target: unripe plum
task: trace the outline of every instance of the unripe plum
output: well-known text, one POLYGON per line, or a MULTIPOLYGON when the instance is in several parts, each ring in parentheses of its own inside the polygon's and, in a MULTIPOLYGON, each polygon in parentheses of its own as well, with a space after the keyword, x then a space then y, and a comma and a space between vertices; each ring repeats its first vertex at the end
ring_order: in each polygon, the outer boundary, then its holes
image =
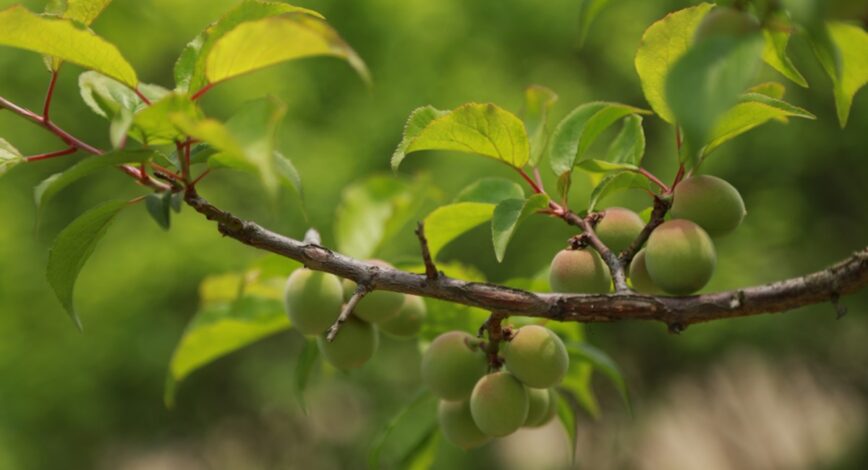
POLYGON ((645 261, 651 280, 665 292, 676 295, 687 295, 699 290, 707 284, 713 274, 716 264, 716 254, 714 246, 709 236, 699 225, 684 219, 675 219, 663 223, 652 232, 647 243, 645 261))
POLYGON ((566 373, 569 366, 569 357, 565 346, 560 338, 552 331, 542 326, 536 325, 527 325, 516 330, 510 340, 502 344, 502 354, 507 368, 522 382, 529 387, 538 388, 546 388, 554 386, 560 383, 566 373))
POLYGON ((657 294, 661 293, 660 288, 655 285, 648 272, 646 262, 646 250, 642 248, 634 257, 630 265, 629 274, 633 289, 640 293, 651 294, 657 294))
POLYGON ((555 409, 556 403, 553 403, 554 398, 552 389, 527 388, 529 400, 529 409, 527 418, 524 424, 525 427, 539 427, 547 423, 553 416, 555 409))
MULTIPOLYGON (((394 316, 397 314, 404 302, 405 294, 395 292, 379 290, 374 290, 361 299, 356 306, 353 313, 361 319, 373 323, 378 323, 394 316)), ((343 283, 344 297, 347 301, 352 296, 356 289, 356 283, 346 278, 343 283)), ((390 264, 380 260, 369 260, 367 263, 381 267, 392 267, 390 264)))
POLYGON ((591 249, 583 249, 581 250, 563 250, 557 253, 552 261, 550 269, 550 285, 553 292, 570 293, 604 293, 609 292, 611 285, 611 278, 607 267, 597 252, 591 249))
POLYGON ((438 421, 444 436, 449 442, 458 447, 466 450, 480 446, 488 442, 491 438, 483 433, 475 423, 471 414, 469 400, 457 401, 449 401, 441 400, 438 407, 438 421))
POLYGON ((703 18, 696 30, 693 40, 697 43, 711 38, 722 37, 738 38, 760 31, 760 24, 752 17, 744 13, 731 8, 723 7, 716 7, 703 18))
POLYGON ((597 225, 595 229, 596 233, 602 242, 612 251, 617 254, 627 249, 630 245, 637 237, 643 229, 645 224, 638 214, 628 209, 618 207, 606 208, 603 218, 597 225))
POLYGON ((487 375, 478 381, 473 390, 470 400, 471 413, 474 421, 482 432, 493 437, 500 437, 508 435, 520 428, 526 421, 529 408, 529 401, 527 389, 515 376, 508 372, 502 371, 487 375))
POLYGON ((707 175, 701 175, 688 178, 678 184, 673 193, 674 198, 670 213, 675 218, 690 220, 700 225, 711 237, 723 235, 735 229, 741 222, 746 214, 744 202, 737 189, 723 179, 707 175))
POLYGON ((284 293, 284 306, 292 325, 301 332, 308 335, 318 335, 327 330, 337 319, 341 310, 342 298, 340 281, 335 275, 303 268, 295 271, 288 278, 284 293))
POLYGON ((427 309, 424 301, 421 297, 409 295, 405 295, 405 300, 398 314, 379 323, 379 327, 381 331, 391 336, 399 338, 409 338, 417 335, 421 328, 427 313, 427 309))
POLYGON ((317 337, 317 343, 320 351, 326 360, 335 367, 344 370, 361 367, 365 363, 375 354, 379 341, 378 331, 375 326, 351 316, 343 324, 332 342, 328 342, 324 335, 317 337))
POLYGON ((485 375, 488 366, 486 358, 482 351, 477 347, 472 347, 476 339, 467 333, 459 331, 450 331, 437 337, 423 354, 421 362, 421 376, 423 381, 436 396, 446 400, 464 400, 468 398, 478 380, 485 375))

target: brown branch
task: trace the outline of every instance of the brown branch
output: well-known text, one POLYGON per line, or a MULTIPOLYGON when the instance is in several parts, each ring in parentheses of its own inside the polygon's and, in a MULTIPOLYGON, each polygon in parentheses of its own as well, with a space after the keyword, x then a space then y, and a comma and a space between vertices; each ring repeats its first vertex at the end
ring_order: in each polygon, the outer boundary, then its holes
POLYGON ((596 234, 590 221, 571 212, 567 212, 562 216, 566 222, 580 228, 590 244, 600 255, 609 268, 615 287, 616 293, 631 292, 627 284, 625 270, 617 255, 610 250, 599 238, 596 234))
POLYGON ((503 328, 502 323, 509 315, 501 312, 492 312, 488 319, 480 326, 477 337, 482 338, 483 334, 487 333, 487 340, 484 345, 484 350, 488 359, 490 373, 498 370, 503 366, 503 361, 499 354, 500 342, 511 339, 512 331, 509 327, 503 328))
POLYGON ((665 217, 671 206, 671 202, 667 199, 655 196, 653 209, 649 221, 634 241, 618 257, 623 266, 629 267, 632 260, 645 243, 654 229, 663 223, 665 217))
POLYGON ((424 262, 426 278, 431 281, 436 280, 439 276, 439 274, 435 264, 431 256, 424 230, 424 222, 419 221, 415 233, 418 237, 421 249, 421 254, 424 262))
POLYGON ((337 335, 343 323, 345 323, 350 315, 353 311, 360 300, 368 293, 368 290, 363 283, 359 283, 353 295, 345 305, 338 318, 328 330, 326 338, 328 342, 333 342, 337 335))
POLYGON ((684 297, 649 296, 630 292, 615 294, 540 294, 493 284, 463 281, 442 276, 431 282, 423 275, 369 264, 335 252, 318 244, 306 243, 286 237, 268 230, 255 223, 240 219, 212 205, 191 189, 184 194, 187 204, 217 224, 220 232, 247 245, 300 261, 308 268, 327 272, 365 284, 367 288, 399 292, 444 300, 497 312, 508 312, 512 315, 546 318, 561 321, 592 322, 609 322, 621 320, 653 320, 665 323, 674 331, 679 331, 692 324, 715 320, 786 311, 812 304, 828 302, 868 287, 868 246, 833 266, 811 274, 773 283, 731 291, 684 297))

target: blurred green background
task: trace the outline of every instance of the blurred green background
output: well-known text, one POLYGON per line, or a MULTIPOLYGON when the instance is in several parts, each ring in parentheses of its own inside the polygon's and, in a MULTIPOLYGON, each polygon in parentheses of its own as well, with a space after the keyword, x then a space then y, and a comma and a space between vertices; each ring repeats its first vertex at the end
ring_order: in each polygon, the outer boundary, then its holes
MULTIPOLYGON (((76 293, 86 331, 78 333, 48 288, 44 274, 49 242, 66 223, 101 200, 142 194, 117 171, 83 179, 48 208, 37 234, 31 187, 70 164, 68 157, 37 164, 21 166, 0 181, 0 468, 361 468, 374 433, 415 393, 418 355, 415 343, 386 341, 372 363, 357 373, 318 375, 309 392, 310 414, 303 415, 292 394, 292 372, 302 341, 296 333, 281 333, 202 369, 181 384, 175 409, 167 410, 161 401, 169 358, 197 304, 197 285, 208 274, 242 269, 261 254, 220 236, 212 225, 186 209, 166 234, 139 207, 120 216, 82 273, 76 293)), ((658 17, 694 2, 629 0, 611 3, 594 24, 584 48, 578 48, 578 2, 571 0, 306 1, 297 4, 321 11, 370 66, 375 84, 369 91, 343 62, 317 58, 279 66, 219 86, 203 99, 207 112, 225 118, 244 102, 269 92, 290 104, 278 145, 302 172, 308 221, 295 202, 271 207, 247 178, 217 175, 205 181, 201 193, 230 210, 296 237, 314 225, 331 245, 334 210, 346 185, 368 175, 388 172, 388 160, 411 110, 424 104, 448 109, 468 101, 493 102, 519 112, 524 86, 537 82, 559 93, 556 119, 587 100, 612 100, 647 108, 632 61, 643 30, 658 17)), ((605 413, 599 421, 582 418, 577 460, 585 468, 863 468, 868 461, 868 291, 843 300, 850 314, 838 321, 829 303, 788 313, 695 326, 675 337, 658 324, 630 323, 588 326, 588 339, 611 354, 624 369, 634 400, 634 415, 628 416, 611 386, 600 379, 598 389, 605 413)), ((718 243, 719 269, 709 290, 746 286, 817 270, 864 246, 868 240, 868 92, 857 96, 847 130, 838 128, 829 84, 804 42, 795 39, 790 51, 813 87, 806 91, 788 83, 788 100, 817 114, 820 120, 767 125, 722 147, 703 170, 731 181, 742 193, 750 212, 743 227, 718 243)), ((116 44, 145 80, 172 88, 172 65, 184 44, 236 2, 223 0, 116 0, 94 25, 94 30, 116 44)), ((474 230, 443 252, 445 258, 471 263, 496 282, 541 271, 572 232, 560 222, 539 217, 521 227, 502 264, 496 263, 485 228, 474 230)), ((538 468, 563 466, 563 431, 552 426, 465 454, 442 445, 435 464, 439 468, 538 468)), ((420 155, 407 159, 401 177, 425 172, 447 199, 478 176, 514 176, 504 165, 456 154, 420 155)), ((48 78, 39 56, 3 47, 0 51, 0 94, 27 107, 39 108, 48 78)), ((53 116, 64 128, 90 142, 108 147, 107 127, 78 98, 76 66, 63 66, 53 116)), ((0 109, 0 134, 28 155, 59 149, 56 138, 0 109)), ((646 166, 669 180, 674 173, 673 130, 657 118, 648 118, 646 166)), ((643 194, 628 194, 607 202, 641 209, 649 203, 643 194)), ((573 209, 587 202, 588 184, 577 178, 573 209)), ((395 246, 413 256, 417 247, 409 229, 395 246)), ((760 80, 786 81, 767 68, 760 80)), ((42 10, 43 1, 26 1, 31 10, 42 10)))

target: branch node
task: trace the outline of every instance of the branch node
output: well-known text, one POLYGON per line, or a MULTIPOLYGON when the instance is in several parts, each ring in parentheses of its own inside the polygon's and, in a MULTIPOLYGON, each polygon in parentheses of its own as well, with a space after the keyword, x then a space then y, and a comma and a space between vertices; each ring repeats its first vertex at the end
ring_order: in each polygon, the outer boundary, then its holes
POLYGON ((304 237, 303 242, 307 244, 321 245, 321 235, 316 229, 311 227, 306 232, 304 237))
POLYGON ((426 279, 430 281, 436 281, 440 275, 440 274, 431 256, 424 230, 424 222, 420 221, 417 225, 415 232, 419 240, 422 256, 425 266, 425 271, 426 279))
POLYGON ((847 315, 848 311, 847 307, 840 302, 840 296, 837 292, 833 292, 831 297, 831 301, 835 309, 836 313, 836 319, 839 320, 843 318, 847 315))
POLYGON ((669 333, 677 335, 681 333, 686 330, 687 326, 680 322, 670 322, 672 323, 668 323, 668 329, 669 333))
POLYGON ((505 340, 509 340, 512 336, 512 332, 511 328, 502 326, 502 321, 508 316, 505 313, 494 311, 478 330, 478 337, 482 337, 483 332, 487 332, 488 340, 485 344, 484 349, 488 358, 489 364, 489 372, 498 371, 503 365, 503 359, 498 355, 500 343, 505 340))
POLYGON ((326 340, 329 342, 333 342, 337 335, 343 323, 345 323, 360 300, 369 292, 369 288, 363 284, 359 283, 353 295, 345 305, 338 318, 327 332, 326 340))

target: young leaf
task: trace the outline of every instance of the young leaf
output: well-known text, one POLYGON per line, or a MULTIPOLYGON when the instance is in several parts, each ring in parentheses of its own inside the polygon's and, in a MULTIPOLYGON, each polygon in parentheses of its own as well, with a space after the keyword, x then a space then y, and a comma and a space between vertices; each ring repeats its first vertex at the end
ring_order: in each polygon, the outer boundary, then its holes
MULTIPOLYGON (((127 110, 135 113, 146 107, 139 96, 132 90, 120 82, 98 72, 92 71, 86 71, 79 76, 79 85, 81 97, 88 106, 97 114, 111 120, 123 110, 127 110)), ((158 101, 168 95, 169 91, 157 85, 140 84, 139 91, 151 101, 158 101)))
POLYGON ((205 67, 205 76, 210 83, 216 83, 286 61, 313 56, 331 56, 346 60, 356 71, 366 83, 370 82, 369 72, 361 59, 326 22, 308 14, 302 13, 290 13, 279 16, 273 16, 242 23, 215 41, 207 57, 205 67))
POLYGON ((557 397, 557 415, 567 433, 570 443, 570 459, 572 463, 575 458, 575 453, 577 441, 577 431, 576 408, 569 397, 565 396, 564 391, 558 390, 557 397))
POLYGON ((548 133, 548 122, 549 112, 558 99, 557 94, 545 87, 538 85, 533 85, 525 88, 525 103, 523 113, 524 122, 529 139, 530 151, 530 157, 528 164, 533 167, 537 166, 546 148, 548 133))
POLYGON ((15 166, 23 162, 24 158, 17 149, 4 139, 0 137, 0 177, 15 166))
POLYGON ((304 346, 298 358, 294 373, 294 386, 297 399, 302 410, 307 414, 307 406, 304 394, 312 372, 319 356, 319 351, 314 338, 305 338, 304 346))
POLYGON ((425 218, 425 231, 431 256, 435 258, 442 248, 450 242, 475 227, 491 219, 495 209, 495 204, 471 202, 461 202, 455 204, 439 207, 425 218))
POLYGON ((581 0, 579 15, 579 46, 584 45, 592 23, 599 14, 602 9, 610 3, 610 0, 581 0))
POLYGON ((324 19, 319 13, 311 10, 279 2, 252 0, 246 0, 212 24, 185 47, 175 65, 174 72, 175 79, 178 90, 185 93, 198 90, 207 84, 205 76, 205 68, 206 60, 215 42, 228 32, 245 22, 252 21, 288 13, 301 13, 324 19))
POLYGON ((790 33, 781 31, 773 31, 766 29, 763 32, 765 44, 762 58, 767 64, 792 81, 802 87, 808 88, 808 84, 804 77, 795 66, 792 62, 787 53, 787 48, 790 38, 790 33))
POLYGON ((632 115, 624 119, 624 123, 620 132, 611 143, 603 160, 595 159, 583 160, 576 165, 590 172, 604 172, 622 170, 636 170, 640 164, 644 155, 646 142, 642 124, 642 116, 632 115))
POLYGON ((635 57, 635 68, 640 78, 643 91, 647 101, 656 114, 671 124, 675 124, 675 117, 668 105, 665 96, 666 79, 672 66, 685 54, 692 43, 695 31, 701 21, 714 5, 707 3, 702 4, 672 13, 651 25, 644 33, 641 44, 635 57))
POLYGON ((516 168, 523 168, 529 159, 529 144, 524 125, 518 117, 493 104, 469 103, 449 112, 438 111, 431 107, 416 109, 406 127, 404 138, 392 157, 391 163, 393 169, 397 169, 407 154, 423 150, 448 150, 475 154, 499 160, 516 168))
MULTIPOLYGON (((838 117, 842 128, 846 127, 854 98, 856 94, 868 81, 868 33, 859 26, 838 22, 833 22, 828 25, 829 34, 840 55, 840 73, 836 74, 826 60, 823 65, 833 82, 834 93, 838 117)), ((814 43, 814 50, 820 57, 821 53, 819 46, 814 43)))
POLYGON ((643 176, 637 173, 629 171, 623 171, 619 172, 614 172, 606 175, 594 189, 591 194, 589 203, 588 212, 596 210, 597 206, 603 199, 616 192, 631 189, 641 189, 650 190, 650 185, 647 179, 643 176))
POLYGON ((50 250, 47 268, 47 275, 48 281, 63 306, 78 328, 82 330, 82 325, 74 307, 73 297, 74 287, 78 276, 85 263, 117 214, 128 205, 127 201, 116 200, 105 203, 85 212, 59 233, 50 250))
POLYGON ((194 102, 187 96, 174 93, 170 93, 160 100, 136 113, 133 118, 131 133, 138 140, 147 145, 171 144, 185 138, 184 133, 179 130, 172 119, 183 115, 186 119, 195 120, 201 118, 202 112, 194 102))
MULTIPOLYGON (((46 15, 53 15, 79 23, 85 26, 89 26, 102 12, 111 2, 111 0, 50 0, 45 9, 46 15)), ((54 71, 58 70, 62 61, 57 58, 46 58, 50 69, 54 71)))
POLYGON ((598 137, 613 124, 624 117, 634 114, 648 113, 641 109, 617 103, 599 102, 592 102, 577 107, 558 124, 551 137, 549 145, 549 157, 551 166, 556 175, 560 176, 571 172, 574 166, 584 159, 586 152, 598 137))
POLYGON ((604 374, 613 384, 630 412, 632 413, 630 401, 627 386, 622 373, 613 359, 600 349, 594 347, 587 343, 569 343, 568 348, 570 356, 576 359, 587 361, 598 371, 604 374))
POLYGON ((162 195, 154 194, 150 194, 145 197, 145 206, 148 213, 151 217, 159 226, 165 230, 169 230, 171 219, 170 210, 171 212, 171 193, 166 192, 162 195))
POLYGON ((525 199, 525 195, 524 191, 520 185, 508 179, 496 177, 486 177, 480 179, 464 188, 456 197, 454 202, 473 202, 497 204, 506 199, 525 199))
POLYGON ((23 49, 55 57, 102 73, 117 80, 134 89, 139 83, 134 69, 123 57, 115 46, 88 30, 77 26, 68 20, 39 16, 17 4, 4 10, 0 10, 0 44, 23 49))
POLYGON ((420 390, 409 404, 400 409, 398 413, 375 438, 368 455, 368 468, 373 469, 383 468, 385 459, 387 468, 392 468, 398 463, 407 459, 415 449, 418 449, 426 443, 436 425, 437 405, 437 399, 426 390, 420 390))
POLYGON ((274 153, 275 167, 278 177, 283 185, 293 190, 300 197, 304 196, 301 177, 298 171, 290 159, 284 156, 281 152, 275 151, 274 153))
POLYGON ((493 212, 491 224, 494 249, 498 262, 502 262, 507 247, 518 225, 528 217, 538 211, 548 207, 549 197, 543 194, 536 194, 527 199, 507 199, 498 203, 493 212))

